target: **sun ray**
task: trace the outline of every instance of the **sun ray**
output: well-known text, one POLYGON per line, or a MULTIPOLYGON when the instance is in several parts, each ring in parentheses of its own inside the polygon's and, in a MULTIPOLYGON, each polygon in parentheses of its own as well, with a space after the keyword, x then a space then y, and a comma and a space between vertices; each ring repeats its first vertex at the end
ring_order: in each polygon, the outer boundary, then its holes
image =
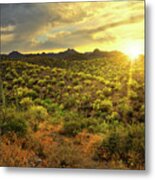
MULTIPOLYGON (((128 74, 129 78, 128 76, 127 87, 127 92, 126 99, 127 97, 126 105, 129 106, 130 106, 130 97, 131 87, 133 72, 133 67, 134 61, 130 61, 129 76, 128 74)), ((126 123, 127 116, 127 112, 125 111, 124 111, 123 118, 126 125, 127 121, 126 123)))

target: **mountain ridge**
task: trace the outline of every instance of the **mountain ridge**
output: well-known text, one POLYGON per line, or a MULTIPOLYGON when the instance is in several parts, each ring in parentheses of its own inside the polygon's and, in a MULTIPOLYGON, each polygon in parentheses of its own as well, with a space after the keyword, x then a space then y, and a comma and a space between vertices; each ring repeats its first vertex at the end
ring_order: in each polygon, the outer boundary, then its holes
POLYGON ((13 51, 8 54, 1 54, 1 58, 0 59, 19 59, 23 58, 36 57, 38 56, 43 57, 47 57, 53 59, 57 59, 76 60, 84 60, 95 58, 107 57, 118 56, 125 56, 125 54, 119 51, 102 51, 96 48, 94 51, 86 52, 82 53, 77 51, 74 49, 68 48, 67 50, 56 53, 51 52, 47 53, 43 52, 42 53, 30 54, 23 54, 18 51, 13 51))

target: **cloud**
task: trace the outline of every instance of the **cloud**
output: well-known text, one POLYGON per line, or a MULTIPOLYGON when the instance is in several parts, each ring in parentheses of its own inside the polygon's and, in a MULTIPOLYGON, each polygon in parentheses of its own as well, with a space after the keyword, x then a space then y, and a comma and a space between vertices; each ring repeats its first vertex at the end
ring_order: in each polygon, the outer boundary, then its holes
MULTIPOLYGON (((19 48, 23 42, 21 41, 25 41, 25 45, 29 43, 30 47, 33 42, 35 37, 39 34, 45 33, 50 29, 51 29, 56 26, 60 26, 62 24, 66 23, 68 24, 75 21, 77 22, 85 17, 86 17, 86 12, 81 9, 77 6, 76 8, 73 8, 72 4, 66 5, 62 3, 56 3, 48 4, 50 3, 46 3, 44 4, 9 4, 1 5, 1 29, 3 29, 0 34, 8 33, 8 29, 6 32, 7 27, 11 26, 15 27, 14 30, 11 30, 14 36, 13 40, 15 41, 10 44, 8 44, 8 48, 6 50, 10 49, 11 51, 11 46, 14 46, 14 48, 19 48)), ((2 44, 6 45, 7 41, 4 41, 4 37, 3 40, 2 44)), ((1 46, 4 50, 7 46, 1 46)))
POLYGON ((14 26, 10 25, 4 27, 2 26, 0 29, 0 33, 3 34, 9 34, 13 32, 15 28, 14 26))
POLYGON ((139 15, 137 16, 131 16, 131 17, 127 19, 114 22, 108 23, 106 25, 95 28, 90 29, 86 29, 80 30, 75 32, 75 34, 83 33, 84 34, 91 33, 95 33, 100 31, 104 31, 110 28, 118 27, 119 26, 126 25, 130 24, 135 23, 138 21, 142 20, 144 17, 143 15, 139 15))
MULTIPOLYGON (((1 33, 1 46, 2 52, 8 52, 14 50, 18 50, 23 52, 36 51, 50 49, 58 49, 71 47, 72 48, 77 48, 81 46, 85 46, 87 50, 88 43, 94 45, 94 47, 100 43, 112 42, 119 41, 118 36, 117 28, 124 26, 129 27, 122 33, 125 38, 129 33, 129 29, 133 30, 133 28, 135 25, 143 23, 144 13, 143 9, 145 4, 141 1, 137 2, 90 2, 68 3, 58 3, 24 4, 1 4, 1 15, 0 19, 1 33)), ((135 33, 134 32, 134 38, 143 37, 135 33)))
POLYGON ((1 35, 1 41, 7 43, 8 43, 14 39, 14 38, 13 34, 5 34, 1 35))

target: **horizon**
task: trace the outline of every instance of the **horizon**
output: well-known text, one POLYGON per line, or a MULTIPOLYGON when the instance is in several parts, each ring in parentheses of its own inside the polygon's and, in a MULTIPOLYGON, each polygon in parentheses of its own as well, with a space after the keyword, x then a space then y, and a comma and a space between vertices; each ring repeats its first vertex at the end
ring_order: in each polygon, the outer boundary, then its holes
POLYGON ((81 53, 93 51, 97 47, 102 51, 120 51, 130 56, 135 56, 139 54, 144 54, 144 1, 116 1, 118 2, 113 1, 107 2, 104 1, 100 2, 81 2, 53 3, 9 4, 1 4, 1 25, 0 23, 1 31, 1 54, 7 54, 14 49, 25 54, 33 54, 42 52, 49 53, 51 52, 56 53, 64 51, 69 47, 71 47, 81 53))
MULTIPOLYGON (((57 54, 65 52, 69 50, 73 50, 78 53, 83 54, 88 53, 92 53, 96 50, 100 51, 101 52, 105 52, 109 53, 114 52, 118 52, 123 54, 129 57, 129 55, 124 52, 117 50, 105 51, 107 50, 102 50, 98 48, 96 48, 91 51, 82 51, 84 52, 79 51, 75 48, 67 48, 61 51, 55 51, 57 52, 51 51, 46 52, 42 51, 38 52, 39 51, 35 52, 27 52, 27 53, 16 50, 13 50, 9 52, 5 53, 1 53, 1 55, 7 55, 7 56, 12 53, 15 52, 19 53, 23 55, 31 55, 29 54, 35 55, 40 54, 38 55, 47 54, 57 54)), ((140 53, 136 55, 138 56, 137 57, 142 55, 143 57, 144 55, 144 53, 140 53)))

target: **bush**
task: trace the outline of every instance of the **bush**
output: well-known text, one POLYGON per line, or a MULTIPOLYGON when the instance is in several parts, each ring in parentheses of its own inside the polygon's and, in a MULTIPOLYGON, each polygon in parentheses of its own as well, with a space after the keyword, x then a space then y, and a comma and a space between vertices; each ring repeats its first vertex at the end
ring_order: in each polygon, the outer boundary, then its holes
POLYGON ((11 69, 13 70, 11 71, 14 77, 18 77, 19 76, 15 69, 11 69))
POLYGON ((33 85, 33 89, 37 92, 39 93, 41 88, 39 88, 41 87, 37 85, 33 85))
POLYGON ((74 112, 68 112, 70 111, 66 112, 63 116, 64 124, 63 128, 62 133, 69 136, 74 136, 78 133, 80 132, 83 127, 82 121, 82 117, 78 114, 74 112))
POLYGON ((46 108, 48 112, 54 112, 59 109, 59 105, 57 103, 53 103, 52 100, 47 98, 48 99, 45 99, 41 101, 41 105, 45 107, 46 108))
POLYGON ((79 83, 79 79, 75 78, 74 78, 72 82, 74 86, 75 85, 78 85, 79 83))
POLYGON ((56 84, 57 80, 54 76, 51 80, 51 82, 52 84, 56 84))
POLYGON ((120 115, 116 112, 115 111, 111 113, 111 114, 106 117, 106 118, 108 121, 109 122, 114 123, 112 122, 120 120, 120 115))
POLYGON ((110 96, 112 93, 112 89, 110 88, 105 87, 103 90, 103 94, 106 96, 110 96))
POLYGON ((16 91, 17 93, 18 98, 19 97, 23 97, 32 92, 32 90, 27 88, 28 87, 19 87, 19 89, 18 87, 16 91))
POLYGON ((58 82, 57 85, 61 87, 65 86, 65 82, 62 80, 58 82))
POLYGON ((39 121, 46 120, 48 118, 48 114, 46 109, 42 106, 36 106, 34 105, 29 108, 28 113, 31 119, 33 119, 39 121))
POLYGON ((26 96, 30 96, 33 100, 34 99, 38 97, 38 93, 34 90, 33 89, 29 90, 26 94, 26 96))
POLYGON ((126 116, 127 119, 129 116, 130 120, 133 114, 133 110, 132 106, 131 106, 124 102, 124 103, 119 104, 118 108, 119 108, 120 113, 123 113, 121 114, 126 116))
POLYGON ((52 90, 52 86, 53 85, 49 84, 47 86, 48 91, 51 91, 52 90))
POLYGON ((13 80, 13 84, 17 84, 22 85, 25 83, 24 79, 21 77, 18 78, 13 80))
POLYGON ((96 110, 100 110, 104 112, 108 112, 111 111, 113 106, 112 101, 107 99, 103 100, 98 99, 94 101, 96 102, 93 103, 93 109, 96 110))
POLYGON ((31 98, 27 97, 23 98, 20 102, 20 106, 21 104, 22 108, 26 110, 27 109, 34 104, 33 103, 33 102, 31 98))
POLYGON ((72 88, 69 84, 66 88, 68 91, 72 90, 72 88))
POLYGON ((110 155, 111 156, 116 153, 118 153, 119 149, 120 138, 118 133, 114 132, 112 132, 111 134, 110 132, 109 138, 108 136, 107 140, 103 141, 101 145, 102 146, 106 148, 104 149, 107 149, 109 151, 110 155))
POLYGON ((5 76, 6 80, 12 80, 13 79, 13 75, 12 77, 11 73, 8 72, 5 76))
POLYGON ((42 86, 46 84, 46 79, 40 79, 38 82, 39 85, 42 86))
POLYGON ((140 109, 139 121, 142 122, 146 121, 145 120, 145 108, 143 104, 140 109))
POLYGON ((92 81, 88 79, 86 80, 84 80, 84 84, 88 86, 92 84, 92 81))
POLYGON ((63 118, 64 122, 70 121, 74 121, 78 120, 79 117, 78 114, 72 111, 65 111, 65 115, 64 113, 63 118))
POLYGON ((19 135, 21 136, 26 135, 26 134, 28 130, 28 124, 25 117, 25 114, 21 112, 17 112, 15 109, 11 108, 8 108, 2 113, 0 113, 0 118, 1 122, 0 123, 1 133, 4 134, 10 132, 14 132, 19 135), (2 115, 3 114, 3 117, 2 115))
POLYGON ((75 102, 75 97, 74 96, 71 96, 67 97, 64 101, 64 108, 69 109, 67 108, 72 108, 75 104, 76 100, 75 102))
POLYGON ((32 78, 31 77, 28 81, 28 86, 30 87, 34 86, 33 85, 36 81, 36 79, 32 78))
POLYGON ((112 161, 110 160, 117 161, 123 161, 126 166, 130 168, 138 168, 144 166, 145 158, 144 159, 145 154, 144 141, 144 124, 134 124, 130 126, 124 126, 124 127, 119 125, 114 128, 116 129, 111 128, 111 132, 106 135, 103 140, 97 149, 97 150, 95 155, 98 160, 103 160, 112 161))
POLYGON ((128 96, 129 94, 129 98, 133 100, 137 99, 138 97, 137 93, 134 91, 130 90, 128 96))
POLYGON ((26 134, 27 133, 27 129, 28 127, 26 122, 22 120, 18 119, 14 118, 16 119, 13 119, 5 124, 1 126, 2 131, 2 135, 3 134, 10 132, 14 132, 19 135, 22 136, 26 134))
POLYGON ((82 90, 83 86, 82 88, 82 85, 76 85, 78 86, 74 86, 73 88, 75 91, 79 91, 82 90))
POLYGON ((66 121, 64 124, 63 131, 62 129, 63 133, 64 134, 70 136, 74 136, 80 132, 81 130, 81 124, 77 121, 66 121))

